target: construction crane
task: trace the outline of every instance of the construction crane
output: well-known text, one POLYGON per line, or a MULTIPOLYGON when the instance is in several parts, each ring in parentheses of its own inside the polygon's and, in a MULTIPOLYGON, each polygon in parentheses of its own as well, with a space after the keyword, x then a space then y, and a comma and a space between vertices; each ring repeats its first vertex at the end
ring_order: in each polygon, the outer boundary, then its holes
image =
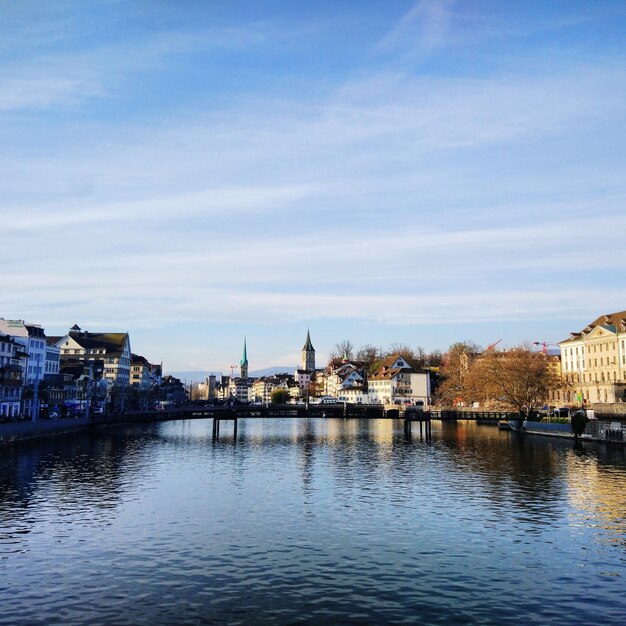
POLYGON ((500 339, 495 342, 491 344, 489 344, 483 352, 483 354, 491 351, 503 340, 501 339, 500 339))
POLYGON ((534 340, 533 345, 540 346, 542 346, 541 351, 542 353, 547 355, 548 351, 548 347, 551 346, 559 347, 559 344, 554 342, 539 341, 535 341, 534 340))

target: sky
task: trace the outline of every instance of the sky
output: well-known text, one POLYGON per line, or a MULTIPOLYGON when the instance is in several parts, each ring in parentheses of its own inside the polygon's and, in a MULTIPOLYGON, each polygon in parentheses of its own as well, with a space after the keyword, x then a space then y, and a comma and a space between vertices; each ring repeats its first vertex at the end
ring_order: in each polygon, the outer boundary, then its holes
POLYGON ((43 324, 49 335, 62 334, 75 323, 88 331, 129 331, 132 350, 170 370, 228 371, 240 358, 245 335, 251 369, 297 365, 308 328, 321 365, 339 340, 386 347, 395 342, 441 351, 461 339, 510 347, 524 340, 558 342, 602 314, 626 309, 626 37, 626 3, 530 0, 523 2, 405 0, 249 1, 0 0, 0 276, 0 316, 43 324))

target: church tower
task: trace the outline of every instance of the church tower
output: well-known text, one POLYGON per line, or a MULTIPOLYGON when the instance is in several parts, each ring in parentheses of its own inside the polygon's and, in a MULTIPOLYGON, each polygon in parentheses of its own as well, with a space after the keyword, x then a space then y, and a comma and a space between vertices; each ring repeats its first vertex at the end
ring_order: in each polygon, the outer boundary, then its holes
POLYGON ((313 346, 311 342, 309 331, 307 331, 306 341, 304 345, 301 353, 302 365, 302 369, 313 372, 315 371, 315 351, 313 346))
POLYGON ((240 376, 243 380, 248 378, 248 367, 247 348, 246 339, 244 336, 244 344, 242 358, 240 364, 240 376))

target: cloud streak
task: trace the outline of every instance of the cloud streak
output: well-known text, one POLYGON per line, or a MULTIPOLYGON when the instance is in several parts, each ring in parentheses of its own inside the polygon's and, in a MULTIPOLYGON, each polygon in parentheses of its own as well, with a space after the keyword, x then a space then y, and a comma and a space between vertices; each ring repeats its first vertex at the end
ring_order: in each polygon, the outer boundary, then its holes
MULTIPOLYGON (((0 68, 0 214, 8 248, 3 267, 3 314, 67 326, 70 320, 98 326, 168 329, 175 336, 175 322, 215 327, 316 321, 328 328, 343 321, 410 333, 413 326, 566 318, 583 309, 595 318, 596 309, 620 308, 623 217, 626 70, 618 55, 546 56, 544 48, 517 48, 514 40, 496 51, 491 19, 452 3, 424 0, 401 15, 355 30, 351 47, 316 25, 267 18, 204 20, 167 29, 128 31, 97 29, 64 40, 45 28, 29 30, 36 45, 26 54, 0 47, 10 57, 0 68), (459 32, 469 19, 483 25, 464 40, 459 32), (333 63, 317 67, 326 53, 333 63), (585 303, 575 296, 584 285, 585 303)), ((538 36, 537 24, 526 21, 519 31, 538 36)))

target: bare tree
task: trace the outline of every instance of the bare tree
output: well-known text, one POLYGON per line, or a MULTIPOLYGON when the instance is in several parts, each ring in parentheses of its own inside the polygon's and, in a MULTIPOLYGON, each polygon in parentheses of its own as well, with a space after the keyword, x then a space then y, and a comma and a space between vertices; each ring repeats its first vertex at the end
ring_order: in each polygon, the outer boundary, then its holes
POLYGON ((466 378, 470 369, 481 350, 477 345, 472 342, 467 341, 453 344, 449 349, 443 360, 441 371, 443 379, 438 389, 438 401, 445 406, 455 406, 461 403, 466 404, 470 404, 470 398, 468 398, 468 387, 466 384, 466 378))
POLYGON ((438 368, 442 366, 444 358, 440 350, 436 350, 425 356, 426 363, 425 363, 427 367, 434 367, 438 368))
POLYGON ((347 340, 343 340, 336 344, 333 354, 334 354, 339 358, 348 361, 354 359, 354 346, 351 341, 347 340))
POLYGON ((415 368, 421 370, 426 367, 426 362, 427 356, 424 349, 420 346, 417 346, 413 352, 414 357, 412 363, 415 368))
POLYGON ((365 370, 369 373, 371 373, 376 364, 380 361, 381 356, 378 348, 370 344, 366 344, 360 348, 356 354, 356 359, 362 363, 365 370))
POLYGON ((545 354, 532 351, 526 344, 505 352, 489 351, 478 360, 472 377, 476 391, 485 399, 490 399, 505 405, 522 415, 531 415, 548 399, 550 391, 557 387, 559 382, 549 365, 545 354))
POLYGON ((386 356, 398 355, 401 356, 408 361, 413 365, 416 359, 414 351, 406 344, 394 343, 390 345, 389 349, 386 354, 386 356))

